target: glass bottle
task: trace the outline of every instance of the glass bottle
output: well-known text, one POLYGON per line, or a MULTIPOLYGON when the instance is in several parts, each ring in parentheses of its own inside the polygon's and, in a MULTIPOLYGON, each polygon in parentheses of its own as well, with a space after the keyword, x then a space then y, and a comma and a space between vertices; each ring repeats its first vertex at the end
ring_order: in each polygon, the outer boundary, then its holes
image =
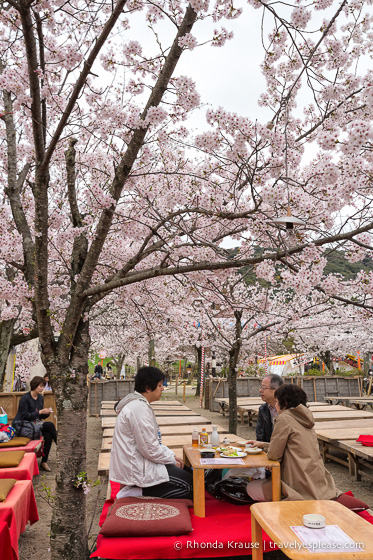
POLYGON ((219 435, 217 431, 217 426, 215 425, 212 426, 212 431, 210 439, 210 442, 213 448, 216 449, 220 444, 220 440, 219 435))
POLYGON ((192 446, 194 447, 198 447, 199 437, 199 436, 197 428, 193 428, 192 437, 192 446))

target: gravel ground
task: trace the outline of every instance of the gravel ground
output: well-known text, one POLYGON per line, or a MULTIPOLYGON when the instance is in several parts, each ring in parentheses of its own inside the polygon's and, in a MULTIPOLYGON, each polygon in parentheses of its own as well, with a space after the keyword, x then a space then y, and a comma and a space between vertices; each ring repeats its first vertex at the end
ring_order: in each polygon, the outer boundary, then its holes
MULTIPOLYGON (((51 514, 51 506, 44 500, 43 486, 49 487, 53 494, 54 486, 54 477, 53 473, 44 473, 34 478, 34 486, 39 513, 40 521, 27 529, 19 538, 20 560, 29 560, 34 557, 40 560, 50 560, 49 537, 51 514)), ((351 479, 346 468, 335 463, 328 463, 327 468, 332 474, 340 491, 351 490, 356 497, 363 500, 373 507, 373 490, 372 483, 366 480, 356 482, 351 479)), ((97 480, 97 473, 98 457, 101 445, 101 435, 100 418, 88 417, 87 456, 87 470, 90 480, 97 480)), ((95 542, 99 528, 98 523, 100 513, 106 497, 107 484, 104 478, 101 485, 93 489, 88 496, 87 507, 87 513, 88 525, 92 523, 90 533, 92 547, 95 542)), ((216 423, 228 428, 228 418, 218 413, 212 413, 199 407, 199 400, 192 396, 195 392, 188 387, 186 399, 186 405, 195 411, 216 423)), ((238 435, 245 439, 255 439, 255 429, 247 425, 238 427, 238 435)), ((265 560, 283 560, 287 557, 278 550, 264 554, 265 560)), ((170 388, 164 395, 165 400, 183 400, 181 395, 175 396, 173 388, 170 388)), ((55 445, 52 449, 48 463, 52 469, 55 465, 55 445)), ((240 556, 239 559, 250 559, 251 556, 240 556)))

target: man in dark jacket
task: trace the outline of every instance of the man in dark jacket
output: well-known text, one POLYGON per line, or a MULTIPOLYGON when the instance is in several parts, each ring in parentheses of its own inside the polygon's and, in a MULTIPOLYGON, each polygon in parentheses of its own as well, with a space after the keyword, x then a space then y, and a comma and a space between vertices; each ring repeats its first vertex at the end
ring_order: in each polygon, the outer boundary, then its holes
POLYGON ((265 401, 265 404, 261 405, 259 409, 256 430, 256 440, 259 441, 269 442, 271 438, 275 418, 277 417, 278 413, 275 407, 275 399, 274 394, 276 389, 283 384, 283 380, 281 376, 274 374, 269 374, 264 377, 260 386, 260 396, 263 401, 265 401))

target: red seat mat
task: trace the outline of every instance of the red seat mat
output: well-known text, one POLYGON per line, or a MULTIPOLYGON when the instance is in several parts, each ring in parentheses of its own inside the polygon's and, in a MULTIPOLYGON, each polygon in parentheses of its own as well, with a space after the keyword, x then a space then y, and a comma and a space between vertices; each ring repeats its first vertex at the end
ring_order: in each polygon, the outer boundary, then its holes
MULTIPOLYGON (((190 534, 174 537, 130 537, 112 538, 98 535, 97 544, 97 549, 90 557, 114 560, 144 560, 190 558, 204 558, 251 555, 251 523, 250 506, 235 506, 226 502, 221 502, 213 498, 206 500, 206 518, 197 517, 191 514, 193 530, 190 534)), ((112 484, 112 499, 105 502, 100 520, 101 527, 112 504, 120 485, 112 484)), ((263 541, 264 551, 269 552, 277 548, 263 531, 263 541)), ((357 514, 373 525, 373 517, 365 511, 357 514)))
MULTIPOLYGON (((246 555, 251 555, 251 525, 250 506, 235 506, 231 504, 213 499, 208 499, 206 503, 206 518, 197 517, 191 514, 193 529, 191 533, 175 537, 150 537, 136 538, 130 537, 112 538, 99 535, 97 541, 97 549, 90 558, 98 557, 112 560, 149 559, 204 558, 246 555)), ((105 502, 100 521, 100 526, 104 522, 109 508, 113 502, 109 500, 105 502)), ((271 549, 269 537, 263 532, 265 551, 275 550, 273 543, 271 549)))

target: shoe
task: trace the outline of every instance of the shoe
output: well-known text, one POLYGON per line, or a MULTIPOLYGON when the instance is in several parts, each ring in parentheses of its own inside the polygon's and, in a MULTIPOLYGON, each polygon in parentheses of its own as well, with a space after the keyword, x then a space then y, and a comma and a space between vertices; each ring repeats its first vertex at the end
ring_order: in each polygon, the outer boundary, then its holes
POLYGON ((51 472, 51 469, 46 462, 41 462, 40 465, 40 469, 43 470, 47 472, 51 472))

